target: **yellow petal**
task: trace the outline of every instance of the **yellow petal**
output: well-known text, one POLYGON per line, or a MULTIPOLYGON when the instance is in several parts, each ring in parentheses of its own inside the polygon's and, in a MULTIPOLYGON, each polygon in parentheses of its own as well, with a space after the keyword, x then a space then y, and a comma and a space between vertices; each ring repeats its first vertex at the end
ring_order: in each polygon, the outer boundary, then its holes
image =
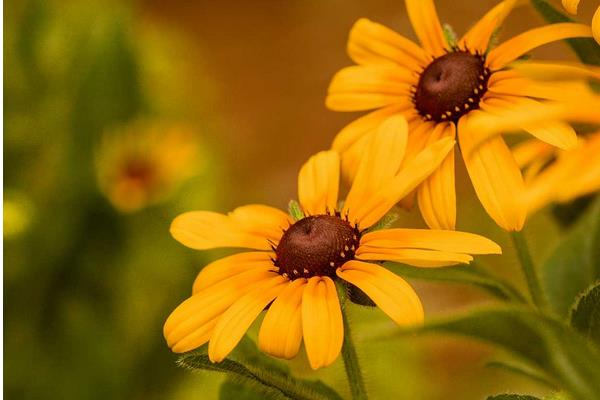
POLYGON ((600 45, 600 5, 596 10, 593 17, 591 26, 593 34, 593 36, 596 42, 600 45))
POLYGON ((414 30, 424 49, 428 51, 431 55, 439 56, 444 54, 446 48, 448 48, 435 7, 433 0, 406 0, 406 4, 408 15, 414 30))
POLYGON ((459 47, 468 49, 472 51, 477 51, 482 54, 486 52, 488 47, 489 41, 493 33, 502 23, 515 6, 517 2, 516 0, 504 0, 493 8, 472 27, 459 41, 459 47))
POLYGON ((349 35, 348 48, 348 53, 352 59, 358 64, 364 65, 377 64, 395 64, 411 70, 416 70, 427 65, 430 60, 430 58, 419 46, 383 25, 373 22, 365 18, 361 18, 354 25, 349 35))
POLYGON ((557 23, 529 30, 512 38, 490 51, 487 60, 488 65, 492 70, 500 69, 509 63, 531 50, 542 45, 555 41, 569 38, 580 37, 591 37, 592 33, 591 28, 583 24, 571 23, 557 23))
POLYGON ((399 229, 385 229, 367 233, 362 236, 357 254, 361 254, 360 247, 364 246, 386 248, 406 248, 425 249, 472 254, 501 254, 501 248, 494 242, 484 237, 475 234, 457 231, 445 230, 423 229, 399 229))
POLYGON ((424 313, 422 305, 418 296, 410 285, 402 278, 388 270, 380 266, 374 264, 357 261, 349 261, 336 271, 338 276, 343 279, 358 287, 373 300, 377 306, 399 325, 411 325, 423 323, 424 313))
POLYGON ((326 101, 326 106, 330 109, 337 111, 355 111, 366 110, 396 104, 411 104, 411 97, 410 88, 417 83, 417 78, 412 72, 394 65, 370 65, 368 66, 354 66, 343 68, 333 78, 330 84, 326 101))
POLYGON ((515 159, 520 168, 523 168, 536 161, 542 159, 545 164, 554 154, 555 148, 552 146, 546 143, 536 139, 529 139, 518 144, 511 149, 515 159))
POLYGON ((290 283, 279 295, 271 305, 262 323, 259 334, 258 343, 259 348, 264 352, 276 357, 287 359, 295 357, 299 350, 302 338, 301 300, 307 280, 303 278, 298 278, 290 283))
POLYGON ((453 148, 455 142, 450 138, 446 137, 427 147, 411 160, 403 165, 399 173, 387 185, 376 192, 365 202, 355 207, 351 212, 352 217, 351 222, 358 223, 362 230, 374 224, 390 210, 398 201, 406 196, 430 175, 442 162, 453 148))
MULTIPOLYGON (((535 61, 527 60, 525 61, 516 61, 510 64, 510 68, 519 72, 520 75, 539 80, 547 80, 551 81, 562 80, 570 80, 591 78, 600 79, 600 68, 596 66, 586 65, 579 63, 560 61, 543 61, 537 60, 535 61)), ((500 72, 496 72, 489 78, 491 79, 500 72)))
MULTIPOLYGON (((456 215, 455 170, 454 167, 454 152, 452 149, 440 165, 418 188, 418 200, 419 208, 424 219, 430 228, 435 229, 455 229, 456 215)), ((441 123, 436 125, 435 129, 428 140, 428 145, 444 137, 455 138, 455 125, 452 123, 441 123)))
MULTIPOLYGON (((524 130, 539 139, 554 146, 564 149, 569 149, 574 148, 577 144, 577 136, 573 128, 569 125, 560 121, 541 121, 535 124, 527 124, 520 127, 524 130)), ((512 108, 518 109, 522 109, 539 104, 539 101, 530 98, 509 96, 506 95, 501 97, 487 98, 481 101, 480 108, 491 113, 501 115, 504 110, 512 108)))
POLYGON ((585 93, 589 88, 584 81, 542 82, 523 77, 513 77, 515 78, 506 79, 493 83, 488 83, 488 93, 491 95, 506 95, 522 97, 530 97, 542 99, 559 100, 567 99, 575 93, 585 93))
POLYGON ((468 119, 475 111, 467 115, 463 116, 459 122, 458 131, 459 141, 466 167, 478 197, 488 214, 493 218, 495 222, 507 231, 517 231, 522 229, 526 215, 526 210, 523 203, 524 183, 518 166, 502 137, 498 136, 476 146, 478 132, 473 130, 468 123, 468 119))
POLYGON ((376 247, 371 247, 365 245, 357 255, 357 259, 369 261, 393 261, 415 266, 419 267, 430 268, 443 267, 462 263, 469 264, 473 259, 472 255, 434 250, 416 249, 400 249, 376 247))
POLYGON ((249 271, 230 278, 196 293, 179 305, 170 315, 164 325, 163 332, 169 346, 175 352, 183 352, 191 350, 200 346, 208 341, 218 318, 241 296, 254 288, 256 284, 279 275, 273 272, 261 271, 257 273, 249 271), (253 276, 249 282, 249 274, 253 276))
POLYGON ((247 205, 236 209, 227 215, 208 211, 193 211, 182 214, 175 218, 171 225, 170 231, 173 237, 181 243, 191 248, 201 250, 220 247, 237 247, 264 250, 270 249, 269 241, 278 243, 283 229, 287 228, 291 221, 287 214, 277 209, 261 205, 247 205))
POLYGON ((239 342, 247 330, 258 315, 269 303, 281 293, 290 282, 279 274, 263 282, 252 290, 237 300, 219 319, 210 338, 208 351, 209 359, 213 362, 220 362, 230 353, 239 342))
POLYGON ((342 213, 344 215, 348 214, 352 221, 354 218, 354 210, 359 208, 377 191, 389 184, 399 170, 407 143, 408 127, 406 120, 400 114, 387 119, 380 127, 365 150, 361 160, 353 183, 346 199, 342 213))
POLYGON ((311 277, 304 290, 302 301, 302 324, 304 340, 307 354, 311 368, 316 369, 327 366, 334 362, 341 350, 343 339, 343 322, 335 285, 329 277, 311 277))
POLYGON ((340 162, 338 153, 334 151, 322 151, 311 157, 303 166, 300 171, 298 181, 298 189, 299 201, 305 213, 310 215, 325 214, 326 211, 332 211, 336 210, 337 204, 339 185, 340 162))
POLYGON ((562 5, 565 9, 568 12, 573 15, 577 15, 577 9, 579 4, 579 0, 562 0, 562 5))
POLYGON ((272 260, 274 253, 270 252, 246 252, 232 255, 215 261, 209 264, 202 269, 195 280, 193 286, 193 293, 196 293, 211 286, 244 272, 255 270, 260 270, 267 271, 274 266, 272 260))

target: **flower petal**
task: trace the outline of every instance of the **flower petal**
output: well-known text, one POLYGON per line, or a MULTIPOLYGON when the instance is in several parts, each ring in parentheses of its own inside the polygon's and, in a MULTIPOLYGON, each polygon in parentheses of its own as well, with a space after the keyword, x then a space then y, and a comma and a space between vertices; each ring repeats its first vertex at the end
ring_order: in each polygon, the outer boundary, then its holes
POLYGON ((473 260, 473 257, 467 254, 441 251, 436 250, 416 249, 402 249, 375 247, 371 247, 365 245, 356 257, 357 259, 369 261, 393 261, 419 267, 432 268, 449 266, 461 263, 468 264, 473 260))
POLYGON ((468 119, 478 111, 474 111, 459 120, 458 133, 459 141, 466 167, 478 197, 486 211, 495 221, 499 225, 507 231, 517 231, 522 229, 526 215, 526 210, 523 203, 524 183, 518 166, 502 137, 496 136, 483 143, 478 144, 477 136, 479 132, 472 130, 468 123, 468 119))
POLYGON ((274 253, 270 252, 243 252, 219 259, 205 266, 200 272, 194 282, 192 291, 194 294, 211 286, 219 283, 227 279, 247 271, 256 270, 267 271, 273 268, 272 258, 274 257, 274 253))
POLYGON ((340 162, 338 153, 334 151, 321 151, 309 159, 303 166, 300 171, 298 181, 298 189, 299 201, 305 213, 312 215, 323 214, 327 211, 336 211, 339 186, 340 162))
POLYGON ((414 30, 424 49, 428 51, 431 55, 439 56, 444 54, 446 48, 448 48, 435 7, 433 0, 406 0, 406 6, 409 18, 414 30))
POLYGON ((573 15, 577 15, 577 9, 579 4, 579 0, 562 0, 562 5, 565 9, 568 12, 573 15))
POLYGON ((396 104, 403 105, 407 108, 412 105, 410 92, 411 86, 417 83, 417 76, 411 72, 397 66, 389 65, 370 65, 368 66, 352 66, 344 68, 335 74, 330 84, 326 101, 326 105, 329 109, 337 111, 361 111, 396 104))
MULTIPOLYGON (((454 166, 454 152, 452 149, 439 166, 419 187, 417 192, 419 208, 424 219, 430 228, 435 229, 455 229, 456 217, 455 167, 454 166)), ((428 140, 429 145, 430 144, 444 137, 455 138, 455 123, 441 123, 436 125, 435 129, 428 140)))
POLYGON ((382 64, 389 63, 401 66, 410 70, 417 70, 427 65, 431 58, 419 46, 390 29, 380 24, 371 21, 365 18, 361 18, 355 23, 350 32, 348 44, 348 53, 353 61, 361 65, 382 64))
POLYGON ((377 306, 399 325, 410 325, 423 323, 424 318, 424 313, 422 305, 418 296, 410 285, 402 278, 388 270, 378 265, 359 261, 349 261, 336 271, 337 275, 343 279, 358 287, 373 300, 377 306))
POLYGON ((277 275, 263 282, 252 290, 241 297, 219 318, 209 342, 208 352, 209 358, 212 362, 220 362, 228 355, 239 342, 259 313, 289 285, 289 281, 282 276, 277 275))
POLYGON ((329 277, 311 277, 304 290, 302 301, 302 323, 304 340, 307 354, 311 368, 316 369, 327 366, 334 362, 341 350, 343 339, 343 324, 341 311, 335 285, 329 277))
POLYGON ((342 214, 348 214, 353 221, 355 209, 357 210, 377 191, 389 184, 399 170, 407 143, 408 127, 406 120, 400 114, 387 119, 380 127, 365 150, 360 162, 354 181, 346 198, 342 214))
POLYGON ((430 175, 442 162, 453 148, 455 141, 448 137, 442 139, 427 147, 411 160, 403 165, 399 173, 386 185, 373 194, 367 201, 359 205, 355 205, 351 214, 351 223, 358 223, 362 230, 374 224, 390 210, 398 201, 406 196, 430 175))
POLYGON ((472 51, 477 51, 482 54, 483 54, 487 51, 490 39, 493 33, 502 23, 518 2, 515 0, 504 0, 493 8, 472 27, 459 41, 459 47, 468 49, 472 51))
POLYGON ((193 211, 182 214, 175 218, 170 227, 170 232, 175 239, 186 246, 195 249, 201 250, 220 247, 237 247, 264 250, 270 250, 269 242, 278 243, 283 230, 291 224, 291 218, 285 213, 275 208, 261 205, 248 205, 237 208, 227 215, 208 211, 193 211))
MULTIPOLYGON (((596 66, 586 65, 579 63, 560 61, 544 61, 536 60, 534 61, 529 60, 525 61, 516 61, 510 64, 510 68, 522 75, 537 80, 547 80, 551 81, 564 80, 573 80, 591 78, 600 79, 600 68, 596 66)), ((493 74, 490 78, 490 82, 493 77, 501 72, 503 73, 507 71, 501 71, 493 74)))
POLYGON ((257 285, 278 275, 274 272, 262 271, 249 271, 237 275, 196 293, 179 305, 168 318, 163 328, 164 336, 173 352, 185 352, 198 347, 207 342, 212 334, 218 318, 238 299, 257 285), (248 285, 250 273, 252 279, 248 285))
POLYGON ((435 250, 459 253, 476 254, 501 254, 501 248, 494 242, 482 236, 470 233, 450 230, 420 229, 397 229, 385 229, 366 233, 362 236, 357 254, 362 254, 361 247, 368 246, 371 248, 406 248, 435 250))
POLYGON ((551 42, 569 38, 580 37, 592 37, 592 32, 591 28, 583 24, 571 23, 557 23, 529 30, 508 40, 489 52, 487 59, 488 66, 493 70, 500 69, 532 49, 551 42))
POLYGON ((600 43, 600 5, 596 10, 593 16, 591 25, 593 36, 595 40, 599 45, 600 43))
POLYGON ((258 344, 260 349, 264 352, 276 357, 287 359, 291 359, 298 353, 302 339, 302 327, 301 304, 303 294, 307 281, 305 278, 298 278, 290 283, 279 295, 271 305, 262 323, 259 333, 258 344))

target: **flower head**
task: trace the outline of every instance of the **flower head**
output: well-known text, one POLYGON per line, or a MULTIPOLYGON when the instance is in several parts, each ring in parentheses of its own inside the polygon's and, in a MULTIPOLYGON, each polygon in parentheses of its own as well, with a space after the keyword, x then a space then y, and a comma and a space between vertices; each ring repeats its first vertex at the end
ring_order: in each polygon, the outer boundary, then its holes
POLYGON ((402 325, 420 323, 423 319, 423 309, 418 296, 406 281, 382 266, 379 262, 390 260, 423 267, 435 267, 470 262, 473 254, 499 253, 500 249, 494 242, 473 234, 445 230, 395 229, 373 230, 373 226, 390 210, 397 201, 418 186, 442 161, 455 145, 452 138, 443 138, 424 148, 411 159, 402 157, 407 147, 407 123, 400 115, 385 121, 366 146, 364 155, 343 206, 338 206, 340 160, 336 151, 323 151, 310 158, 300 171, 298 181, 298 198, 304 214, 298 221, 276 208, 260 205, 243 206, 226 215, 205 211, 188 212, 177 217, 172 223, 171 234, 181 243, 195 249, 233 247, 254 249, 218 260, 203 268, 193 285, 192 296, 175 309, 165 323, 164 334, 168 344, 175 353, 189 351, 208 342, 209 357, 214 363, 223 360, 236 345, 257 316, 268 307, 259 332, 259 348, 275 357, 292 358, 297 354, 303 339, 310 364, 314 369, 329 365, 338 357, 343 341, 343 323, 335 281, 356 286, 393 320, 402 325))
POLYGON ((138 122, 116 130, 105 135, 96 155, 96 166, 98 182, 102 191, 110 201, 114 207, 123 212, 133 212, 152 204, 162 201, 171 194, 178 185, 197 172, 198 140, 188 129, 180 126, 167 126, 151 125, 138 122))
MULTIPOLYGON (((512 67, 514 62, 530 50, 546 43, 566 38, 591 36, 590 28, 580 24, 562 23, 536 28, 521 34, 492 49, 490 43, 493 34, 515 5, 516 0, 505 0, 491 10, 455 43, 447 43, 432 0, 406 0, 407 11, 421 47, 384 26, 361 18, 351 30, 348 45, 348 54, 358 65, 344 68, 335 75, 330 85, 326 103, 329 108, 338 111, 375 110, 351 123, 338 134, 331 147, 342 153, 342 165, 348 176, 354 175, 368 139, 382 122, 391 115, 403 114, 410 124, 406 158, 410 158, 428 144, 445 137, 457 138, 469 174, 477 195, 489 215, 505 230, 521 230, 527 210, 520 201, 524 188, 519 168, 502 137, 497 136, 483 143, 479 140, 479 132, 471 127, 470 120, 480 114, 495 114, 505 109, 516 109, 549 100, 560 100, 573 83, 539 82, 529 78, 512 67)), ((417 188, 416 195, 421 213, 431 228, 455 229, 456 199, 454 184, 454 153, 450 152, 437 170, 417 188)), ((574 130, 559 119, 519 127, 540 139, 559 148, 570 148, 576 145, 577 139, 574 130)))

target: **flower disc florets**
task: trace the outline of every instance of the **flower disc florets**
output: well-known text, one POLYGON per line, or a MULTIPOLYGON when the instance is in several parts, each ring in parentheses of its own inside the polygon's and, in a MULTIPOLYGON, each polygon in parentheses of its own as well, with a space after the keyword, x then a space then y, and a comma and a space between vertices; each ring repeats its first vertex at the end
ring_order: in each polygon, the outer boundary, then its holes
POLYGON ((487 83, 491 72, 485 67, 484 56, 477 54, 473 54, 467 51, 454 51, 435 59, 422 71, 413 95, 413 101, 421 116, 427 120, 432 120, 437 122, 448 121, 457 121, 463 115, 473 109, 478 109, 481 98, 487 89, 487 83))
POLYGON ((317 215, 306 217, 296 222, 285 231, 278 245, 275 250, 276 256, 274 263, 279 269, 280 274, 293 280, 300 277, 309 278, 313 276, 323 276, 336 277, 335 271, 346 262, 353 259, 360 240, 360 233, 357 227, 352 225, 346 220, 337 215, 317 215))

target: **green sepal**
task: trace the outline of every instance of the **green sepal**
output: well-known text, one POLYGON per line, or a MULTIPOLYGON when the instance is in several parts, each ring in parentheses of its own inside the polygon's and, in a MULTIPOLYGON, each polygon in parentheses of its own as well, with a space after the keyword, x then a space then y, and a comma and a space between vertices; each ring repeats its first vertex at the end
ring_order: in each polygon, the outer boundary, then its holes
POLYGON ((291 201, 288 204, 288 211, 289 213, 295 221, 297 221, 304 218, 306 216, 305 215, 300 205, 297 201, 293 200, 289 200, 291 201))
POLYGON ((569 319, 571 326, 600 347, 600 282, 596 282, 578 297, 575 302, 570 311, 569 319))
POLYGON ((442 27, 443 33, 446 41, 450 48, 454 49, 457 48, 457 42, 458 42, 456 33, 451 25, 447 23, 444 23, 442 27))
POLYGON ((399 213, 394 209, 392 209, 381 218, 378 222, 371 226, 368 230, 369 232, 378 230, 387 229, 393 225, 399 217, 399 213))
POLYGON ((353 303, 361 306, 372 307, 376 307, 376 305, 370 298, 366 293, 356 286, 348 282, 344 282, 346 288, 347 298, 353 303))

